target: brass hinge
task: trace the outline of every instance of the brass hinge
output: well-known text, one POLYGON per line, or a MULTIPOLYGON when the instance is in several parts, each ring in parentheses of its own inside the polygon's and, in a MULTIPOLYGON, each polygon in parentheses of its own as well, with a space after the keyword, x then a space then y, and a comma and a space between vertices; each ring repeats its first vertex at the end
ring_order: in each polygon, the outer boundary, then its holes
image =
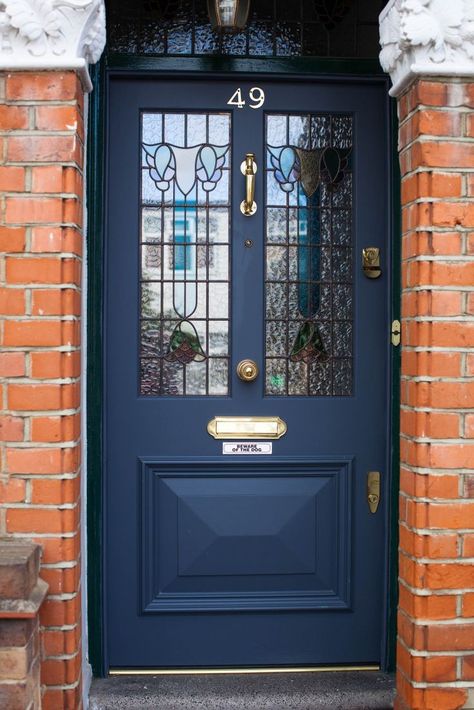
POLYGON ((391 339, 392 345, 398 347, 401 341, 401 324, 399 320, 393 320, 391 328, 391 339))

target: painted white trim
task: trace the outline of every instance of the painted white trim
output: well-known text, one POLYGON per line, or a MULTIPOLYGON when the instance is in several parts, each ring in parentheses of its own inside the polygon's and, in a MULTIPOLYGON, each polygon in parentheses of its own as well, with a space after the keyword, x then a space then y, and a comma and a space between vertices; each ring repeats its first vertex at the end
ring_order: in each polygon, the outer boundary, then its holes
POLYGON ((381 49, 380 62, 384 71, 390 74, 393 84, 390 94, 398 97, 416 77, 474 77, 474 0, 390 0, 379 17, 381 49))
POLYGON ((74 70, 78 72, 82 79, 85 91, 89 92, 92 88, 87 65, 99 61, 105 45, 106 33, 104 0, 0 0, 0 70, 13 71, 74 70))

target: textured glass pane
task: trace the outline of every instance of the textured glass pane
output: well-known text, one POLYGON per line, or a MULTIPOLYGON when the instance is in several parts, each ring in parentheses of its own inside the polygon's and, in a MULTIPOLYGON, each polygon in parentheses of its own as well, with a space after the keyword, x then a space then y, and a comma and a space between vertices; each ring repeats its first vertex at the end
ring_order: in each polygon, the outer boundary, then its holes
POLYGON ((308 368, 306 364, 302 362, 290 363, 289 367, 288 388, 288 395, 302 396, 309 394, 308 381, 308 368))
POLYGON ((332 209, 332 240, 334 244, 338 244, 350 246, 352 231, 352 215, 350 210, 336 209, 332 209))
POLYGON ((278 395, 286 395, 287 391, 287 386, 286 365, 285 360, 268 358, 266 362, 266 380, 265 385, 267 394, 278 395))
POLYGON ((284 247, 269 246, 267 249, 267 279, 270 281, 282 281, 286 279, 287 275, 288 250, 284 247))
POLYGON ((298 0, 291 2, 280 0, 260 0, 251 3, 251 11, 246 28, 236 33, 221 33, 211 28, 207 11, 207 0, 178 0, 158 2, 147 0, 107 0, 108 47, 110 52, 150 55, 217 55, 270 57, 275 56, 358 57, 378 58, 378 16, 386 2, 382 0, 298 0))
POLYGON ((162 283, 146 282, 142 282, 141 291, 141 308, 142 318, 161 318, 162 314, 161 306, 162 292, 162 283))
POLYGON ((209 323, 209 356, 221 355, 228 356, 229 354, 228 327, 227 321, 211 320, 209 323))
POLYGON ((346 248, 339 248, 337 247, 333 249, 332 256, 332 260, 333 280, 340 282, 350 282, 352 279, 352 249, 346 248))
POLYGON ((310 365, 309 380, 309 394, 315 396, 328 396, 332 395, 332 362, 326 362, 324 363, 319 363, 316 365, 310 365))
POLYGON ((141 237, 143 242, 158 243, 162 240, 162 227, 163 209, 151 209, 144 208, 142 211, 142 226, 141 237))
POLYGON ((339 357, 344 356, 350 356, 352 352, 352 323, 348 322, 335 322, 333 330, 333 339, 334 355, 339 357))
POLYGON ((226 395, 228 392, 228 363, 227 359, 219 358, 209 360, 209 395, 226 395))
POLYGON ((352 158, 352 117, 348 115, 308 114, 282 114, 266 116, 266 332, 266 394, 296 396, 352 395, 352 371, 346 364, 352 362, 353 347, 352 328, 353 309, 352 188, 351 172, 352 158))
POLYGON ((284 283, 267 283, 266 290, 266 315, 267 319, 274 318, 280 318, 287 319, 287 297, 288 285, 284 283))
POLYGON ((287 222, 288 212, 286 209, 270 208, 267 211, 267 239, 268 243, 285 244, 287 240, 287 222))
POLYGON ((267 323, 266 341, 267 345, 267 352, 268 356, 272 356, 285 357, 287 349, 287 341, 285 331, 280 322, 271 321, 267 323))
POLYGON ((353 365, 352 360, 348 359, 344 360, 334 360, 333 387, 333 395, 347 395, 347 392, 351 390, 352 386, 353 371, 353 365))
POLYGON ((141 230, 141 395, 161 396, 228 395, 229 321, 229 229, 230 207, 229 184, 230 158, 230 114, 178 113, 168 112, 164 114, 143 112, 142 117, 142 153, 143 161, 141 191, 142 205, 141 230))
POLYGON ((344 320, 344 319, 351 320, 353 319, 353 305, 352 288, 349 286, 345 286, 341 284, 334 287, 333 292, 333 318, 344 320))
POLYGON ((268 144, 277 146, 283 144, 287 139, 288 124, 286 115, 269 115, 267 118, 267 135, 266 139, 268 144))
POLYGON ((185 390, 186 395, 206 395, 206 386, 207 366, 205 361, 201 362, 192 361, 185 370, 186 379, 185 390))
POLYGON ((309 126, 310 116, 289 116, 288 124, 289 122, 289 144, 305 149, 310 149, 310 133, 309 126))

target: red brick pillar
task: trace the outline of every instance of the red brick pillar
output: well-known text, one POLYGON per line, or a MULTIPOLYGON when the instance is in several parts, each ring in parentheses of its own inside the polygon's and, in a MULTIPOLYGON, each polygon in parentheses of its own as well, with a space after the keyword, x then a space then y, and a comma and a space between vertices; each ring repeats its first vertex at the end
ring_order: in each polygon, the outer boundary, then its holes
POLYGON ((4 444, 2 457, 0 535, 34 539, 44 548, 41 576, 49 585, 49 595, 41 611, 41 635, 43 702, 44 709, 78 708, 81 703, 81 689, 80 488, 80 338, 82 233, 83 227, 83 87, 75 71, 53 72, 9 72, 0 77, 0 158, 1 220, 0 233, 1 268, 0 309, 2 313, 0 367, 2 398, 0 430, 4 444))
POLYGON ((474 707, 474 246, 474 85, 466 80, 417 80, 399 98, 403 218, 402 255, 402 346, 400 538, 400 579, 397 707, 438 710, 474 707))

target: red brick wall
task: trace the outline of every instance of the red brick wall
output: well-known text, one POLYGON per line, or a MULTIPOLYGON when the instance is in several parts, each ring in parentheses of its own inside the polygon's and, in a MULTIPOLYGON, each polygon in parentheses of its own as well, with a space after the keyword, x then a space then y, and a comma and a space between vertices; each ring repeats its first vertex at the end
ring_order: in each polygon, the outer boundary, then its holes
POLYGON ((0 77, 0 185, 1 197, 0 244, 1 259, 0 284, 1 339, 0 370, 2 397, 0 432, 2 443, 2 475, 0 479, 0 500, 5 504, 0 513, 0 534, 34 538, 44 549, 41 575, 51 587, 41 613, 43 708, 79 708, 81 695, 80 584, 80 296, 83 202, 83 90, 74 72, 7 73, 0 77))
POLYGON ((474 706, 474 294, 474 85, 464 81, 418 81, 401 97, 399 105, 403 216, 402 256, 403 260, 402 335, 400 543, 400 584, 397 707, 442 710, 474 706))
MULTIPOLYGON (((419 81, 400 100, 400 138, 403 181, 403 308, 402 453, 400 509, 400 593, 397 707, 444 710, 473 703, 474 673, 474 353, 474 119, 469 110, 474 104, 474 85, 459 81, 419 81)), ((81 642, 80 637, 80 286, 82 231, 83 91, 74 72, 9 73, 0 78, 0 248, 2 265, 0 272, 1 348, 0 357, 2 472, 0 480, 0 534, 35 538, 44 548, 42 575, 51 588, 41 616, 43 705, 54 710, 80 707, 81 642)))

